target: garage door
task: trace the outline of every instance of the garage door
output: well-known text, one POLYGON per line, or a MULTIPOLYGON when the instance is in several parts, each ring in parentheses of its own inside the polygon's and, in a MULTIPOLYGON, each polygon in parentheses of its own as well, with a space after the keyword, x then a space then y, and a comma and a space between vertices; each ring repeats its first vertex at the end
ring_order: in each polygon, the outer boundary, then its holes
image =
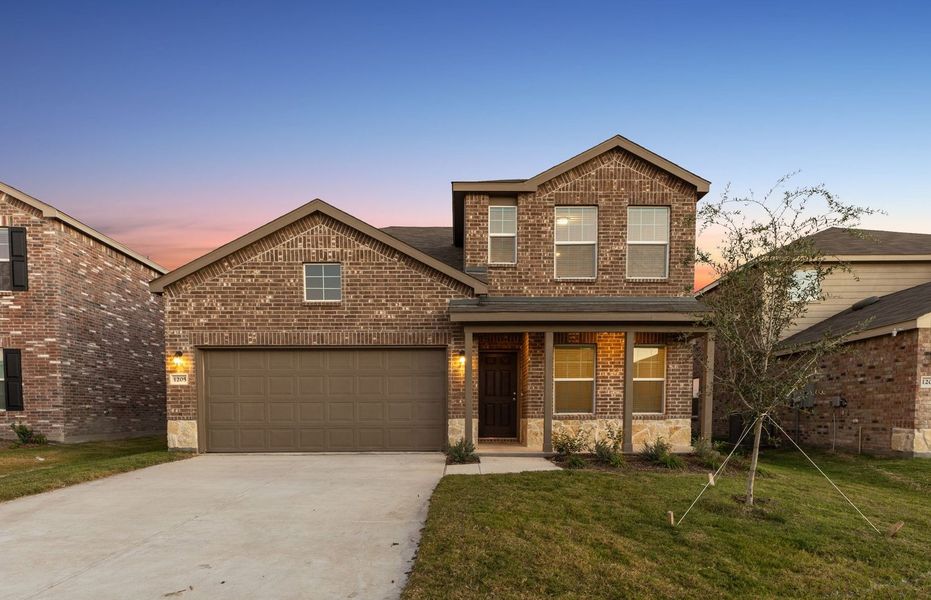
POLYGON ((206 450, 217 452, 322 451, 406 451, 441 450, 444 444, 445 428, 446 353, 442 350, 406 349, 336 350, 212 350, 204 352, 206 450))

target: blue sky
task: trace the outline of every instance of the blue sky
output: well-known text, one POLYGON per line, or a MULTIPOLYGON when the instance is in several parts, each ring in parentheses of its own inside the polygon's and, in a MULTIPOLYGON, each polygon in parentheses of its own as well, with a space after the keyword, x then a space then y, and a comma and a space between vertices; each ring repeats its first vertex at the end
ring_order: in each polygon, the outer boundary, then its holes
POLYGON ((712 181, 715 196, 729 183, 735 191, 764 190, 783 174, 800 169, 799 183, 823 182, 845 200, 884 209, 889 215, 871 217, 868 227, 931 232, 927 206, 931 203, 931 46, 928 3, 888 2, 577 2, 289 3, 201 2, 0 2, 2 89, 0 96, 0 179, 51 203, 173 268, 317 196, 377 225, 450 223, 450 179, 528 177, 619 132, 712 181))

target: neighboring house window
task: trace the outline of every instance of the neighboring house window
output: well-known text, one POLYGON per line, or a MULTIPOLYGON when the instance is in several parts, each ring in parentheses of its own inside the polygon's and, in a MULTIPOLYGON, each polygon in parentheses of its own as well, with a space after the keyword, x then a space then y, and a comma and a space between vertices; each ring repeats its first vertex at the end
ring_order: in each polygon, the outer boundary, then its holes
POLYGON ((28 289, 26 251, 26 234, 24 228, 16 227, 1 227, 0 232, 0 290, 11 291, 24 291, 28 289))
POLYGON ((668 277, 669 233, 669 207, 628 207, 627 277, 631 279, 663 279, 668 277))
POLYGON ((666 348, 662 346, 634 346, 633 392, 632 412, 637 413, 664 413, 664 405, 666 370, 666 348))
POLYGON ((494 205, 489 207, 488 255, 490 264, 515 264, 517 259, 517 205, 494 205))
POLYGON ((24 408, 23 401, 21 362, 21 355, 20 350, 4 349, 0 355, 0 409, 11 411, 20 411, 24 408))
POLYGON ((337 263, 315 263, 304 265, 305 301, 341 301, 341 265, 337 263))
POLYGON ((557 206, 555 210, 555 278, 560 279, 592 279, 596 277, 597 263, 597 236, 598 232, 597 207, 586 206, 580 207, 557 206))
POLYGON ((554 351, 554 377, 555 413, 594 413, 595 363, 595 347, 588 345, 574 345, 572 346, 555 346, 554 351))
POLYGON ((793 286, 791 294, 792 301, 810 302, 815 300, 820 296, 821 292, 820 286, 817 277, 817 272, 813 270, 798 270, 793 273, 793 286))

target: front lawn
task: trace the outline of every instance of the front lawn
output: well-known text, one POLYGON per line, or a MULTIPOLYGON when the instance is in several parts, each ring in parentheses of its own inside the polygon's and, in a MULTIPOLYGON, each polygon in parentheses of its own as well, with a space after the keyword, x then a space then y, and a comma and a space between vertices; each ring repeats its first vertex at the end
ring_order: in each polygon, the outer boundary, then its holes
POLYGON ((497 475, 444 477, 434 493, 418 556, 403 596, 407 600, 431 598, 713 598, 838 597, 931 598, 931 460, 814 455, 815 460, 882 531, 898 520, 906 523, 895 539, 876 534, 797 452, 765 451, 760 459, 763 475, 756 480, 760 507, 746 515, 733 496, 743 493, 744 479, 742 472, 720 478, 677 529, 670 527, 666 514, 670 509, 680 516, 707 480, 707 475, 682 472, 653 472, 624 467, 615 472, 585 470, 497 475))
POLYGON ((39 446, 30 446, 11 447, 12 442, 0 439, 0 502, 27 495, 34 494, 186 457, 191 455, 167 451, 165 437, 145 437, 124 440, 75 444, 51 444, 39 446))

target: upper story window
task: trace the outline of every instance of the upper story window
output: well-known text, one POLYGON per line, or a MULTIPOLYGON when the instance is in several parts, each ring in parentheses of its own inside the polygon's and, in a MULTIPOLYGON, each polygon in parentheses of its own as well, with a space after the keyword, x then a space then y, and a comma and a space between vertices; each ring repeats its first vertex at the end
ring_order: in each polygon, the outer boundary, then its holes
POLYGON ((341 265, 337 263, 313 263, 304 265, 304 277, 305 301, 317 301, 336 302, 341 301, 341 265))
POLYGON ((635 346, 633 361, 633 388, 632 409, 633 413, 664 413, 664 407, 666 372, 666 348, 662 346, 635 346))
POLYGON ((591 206, 556 206, 555 211, 555 278, 560 279, 595 279, 597 270, 597 238, 598 232, 597 207, 591 206))
POLYGON ((517 259, 517 205, 512 201, 502 200, 504 201, 492 201, 497 203, 489 206, 488 225, 488 264, 515 264, 517 259))
POLYGON ((796 302, 811 302, 817 300, 821 294, 821 290, 817 272, 813 270, 798 270, 793 273, 793 286, 791 290, 791 299, 796 302))
POLYGON ((669 237, 669 207, 628 207, 628 232, 627 277, 631 279, 664 279, 668 277, 669 237))
POLYGON ((0 227, 0 290, 13 291, 23 291, 28 289, 26 246, 26 229, 19 227, 0 227))

